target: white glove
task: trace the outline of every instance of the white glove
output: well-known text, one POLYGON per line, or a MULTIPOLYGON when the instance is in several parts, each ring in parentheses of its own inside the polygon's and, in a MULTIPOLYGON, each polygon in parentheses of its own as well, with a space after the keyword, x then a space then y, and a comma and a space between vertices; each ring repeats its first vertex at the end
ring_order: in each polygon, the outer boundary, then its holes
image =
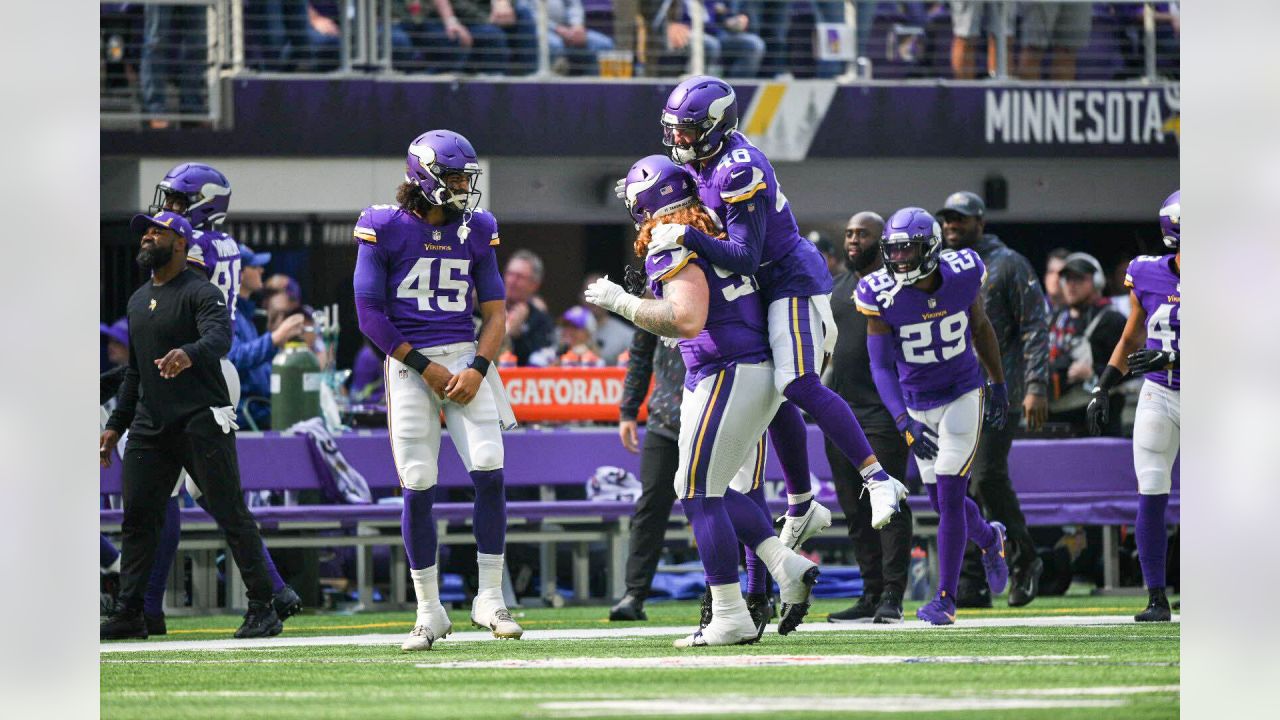
POLYGON ((236 419, 236 415, 235 408, 231 406, 224 406, 222 407, 211 407, 215 420, 225 434, 239 429, 236 419))
POLYGON ((587 287, 584 293, 585 299, 589 302, 612 312, 618 313, 630 321, 634 319, 635 313, 641 303, 640 299, 630 295, 619 285, 610 280, 606 276, 598 279, 587 287))
POLYGON ((680 242, 688 226, 681 224, 662 223, 655 226, 651 231, 651 240, 647 249, 647 255, 653 255, 665 251, 680 247, 680 242))
POLYGON ((624 177, 617 180, 615 187, 615 193, 617 198, 626 201, 626 178, 624 177))

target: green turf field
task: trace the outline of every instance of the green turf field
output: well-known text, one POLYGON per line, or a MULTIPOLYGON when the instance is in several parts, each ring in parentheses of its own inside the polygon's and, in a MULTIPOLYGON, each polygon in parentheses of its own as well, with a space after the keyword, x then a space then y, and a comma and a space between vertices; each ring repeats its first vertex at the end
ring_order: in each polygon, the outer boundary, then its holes
POLYGON ((241 649, 227 640, 239 621, 236 617, 170 618, 168 637, 122 643, 131 651, 173 641, 196 641, 195 649, 112 653, 122 644, 112 643, 101 655, 101 705, 103 718, 334 718, 785 717, 916 716, 1028 718, 1171 718, 1178 714, 1179 625, 1089 624, 1088 616, 1130 615, 1142 607, 1139 598, 1043 598, 1027 608, 960 612, 958 625, 948 628, 842 626, 835 632, 818 631, 827 613, 847 606, 847 601, 817 601, 810 616, 814 629, 782 637, 771 631, 755 646, 678 651, 670 645, 675 635, 538 639, 538 631, 600 634, 674 626, 689 632, 696 623, 696 603, 664 603, 648 606, 648 624, 605 623, 606 608, 533 609, 516 612, 529 635, 521 641, 492 641, 471 630, 464 610, 453 614, 457 634, 424 653, 404 654, 397 646, 412 625, 412 614, 304 615, 290 619, 281 640, 342 636, 327 645, 241 649))

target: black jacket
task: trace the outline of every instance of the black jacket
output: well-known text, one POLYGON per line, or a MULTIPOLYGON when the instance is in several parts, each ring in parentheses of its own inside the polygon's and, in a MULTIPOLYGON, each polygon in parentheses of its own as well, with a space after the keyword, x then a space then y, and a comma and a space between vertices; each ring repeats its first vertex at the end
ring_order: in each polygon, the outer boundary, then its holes
POLYGON ((669 346, 653 334, 637 328, 629 350, 630 357, 620 404, 620 417, 624 420, 635 420, 650 385, 650 376, 656 376, 652 395, 649 399, 649 414, 646 427, 648 432, 653 432, 673 440, 678 440, 680 425, 680 406, 686 369, 679 348, 669 346))
POLYGON ((982 290, 986 312, 994 328, 1000 347, 1010 403, 1014 407, 1020 406, 1026 394, 1046 395, 1049 381, 1049 354, 1047 304, 1038 277, 1027 259, 1001 242, 996 235, 987 234, 973 246, 986 266, 988 276, 982 290))

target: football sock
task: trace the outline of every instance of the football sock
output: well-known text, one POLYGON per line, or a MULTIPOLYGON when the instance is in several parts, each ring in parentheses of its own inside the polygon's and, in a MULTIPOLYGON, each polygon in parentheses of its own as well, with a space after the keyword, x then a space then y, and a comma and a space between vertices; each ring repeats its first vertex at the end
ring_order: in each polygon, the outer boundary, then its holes
POLYGON ((710 585, 709 588, 712 598, 713 617, 729 617, 735 614, 743 614, 747 613, 746 603, 739 585, 736 581, 730 584, 710 585))
MULTIPOLYGON (((964 509, 966 520, 967 539, 975 543, 979 548, 986 549, 996 542, 997 537, 995 531, 983 516, 980 509, 975 501, 966 495, 964 499, 964 509)), ((940 484, 943 478, 949 478, 949 482, 954 481, 967 488, 968 477, 938 475, 940 484)))
POLYGON ((721 500, 726 510, 726 517, 731 523, 730 530, 738 541, 749 548, 754 548, 767 538, 776 537, 773 527, 766 513, 757 502, 745 495, 728 488, 721 500))
POLYGON ((501 604, 503 600, 502 587, 504 558, 504 554, 488 554, 481 552, 477 552, 478 582, 477 597, 483 596, 490 600, 495 600, 501 604))
POLYGON ((939 592, 946 597, 954 599, 956 592, 967 539, 966 511, 964 506, 966 483, 963 478, 952 475, 937 475, 936 504, 939 517, 937 538, 939 562, 939 592))
POLYGON ((472 471, 470 475, 475 489, 475 500, 473 508, 473 527, 478 553, 502 556, 505 550, 505 533, 507 525, 506 505, 503 470, 499 469, 484 471, 472 471))
POLYGON ((149 615, 158 615, 163 613, 163 600, 169 575, 180 537, 181 524, 179 498, 170 496, 165 508, 164 521, 144 596, 143 611, 149 615))
POLYGON ((1164 589, 1166 585, 1166 555, 1168 542, 1165 515, 1169 498, 1169 494, 1151 495, 1140 494, 1136 526, 1136 537, 1139 559, 1145 585, 1149 590, 1164 589))
MULTIPOLYGON (((768 593, 771 589, 767 568, 749 544, 744 546, 745 563, 747 570, 747 593, 768 593)), ((746 493, 746 497, 754 502, 768 516, 768 508, 762 484, 746 493)))
MULTIPOLYGON (((708 586, 725 585, 731 584, 740 592, 738 576, 738 552, 733 523, 726 508, 725 498, 696 497, 682 499, 682 506, 693 529, 699 555, 703 565, 708 586)), ((745 497, 739 496, 758 513, 759 509, 745 497)))
POLYGON ((118 563, 120 555, 118 550, 105 536, 100 534, 100 568, 106 571, 119 572, 118 563))
POLYGON ((807 431, 801 411, 792 402, 783 402, 768 427, 770 441, 776 451, 784 476, 784 483, 788 497, 787 515, 796 516, 807 512, 812 496, 812 491, 807 451, 807 431), (802 498, 807 495, 807 499, 795 501, 791 497, 802 498))
POLYGON ((783 392, 784 396, 809 414, 817 423, 827 438, 831 440, 850 461, 855 468, 861 468, 873 454, 866 438, 848 403, 833 391, 822 384, 815 373, 806 373, 790 383, 783 392))
POLYGON ((433 565, 425 568, 409 570, 414 585, 417 602, 417 622, 424 625, 432 609, 440 606, 437 565, 433 565))
POLYGON ((403 489, 402 534, 410 569, 414 571, 436 565, 437 541, 437 531, 432 512, 436 491, 434 486, 425 490, 415 490, 407 488, 403 489))

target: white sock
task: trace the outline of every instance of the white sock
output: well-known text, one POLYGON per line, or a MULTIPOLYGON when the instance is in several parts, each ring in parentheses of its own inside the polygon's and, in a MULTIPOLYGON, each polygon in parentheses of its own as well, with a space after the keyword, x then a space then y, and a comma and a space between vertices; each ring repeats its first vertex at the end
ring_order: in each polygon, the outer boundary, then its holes
POLYGON ((729 617, 736 614, 747 612, 746 604, 739 583, 735 582, 728 584, 710 586, 714 617, 729 617))
POLYGON ((417 610, 417 620, 419 624, 425 623, 432 609, 438 607, 442 608, 439 597, 438 574, 437 565, 417 570, 411 568, 410 573, 412 578, 418 603, 417 610))
POLYGON ((787 501, 788 505, 794 505, 814 499, 814 493, 811 491, 806 493, 795 495, 787 494, 787 501))
POLYGON ((879 462, 875 462, 859 471, 863 479, 868 481, 873 479, 879 473, 883 472, 883 468, 879 462))
POLYGON ((488 600, 492 600, 502 604, 503 600, 502 585, 504 562, 504 554, 487 554, 477 552, 477 562, 479 574, 477 598, 483 597, 488 600))

